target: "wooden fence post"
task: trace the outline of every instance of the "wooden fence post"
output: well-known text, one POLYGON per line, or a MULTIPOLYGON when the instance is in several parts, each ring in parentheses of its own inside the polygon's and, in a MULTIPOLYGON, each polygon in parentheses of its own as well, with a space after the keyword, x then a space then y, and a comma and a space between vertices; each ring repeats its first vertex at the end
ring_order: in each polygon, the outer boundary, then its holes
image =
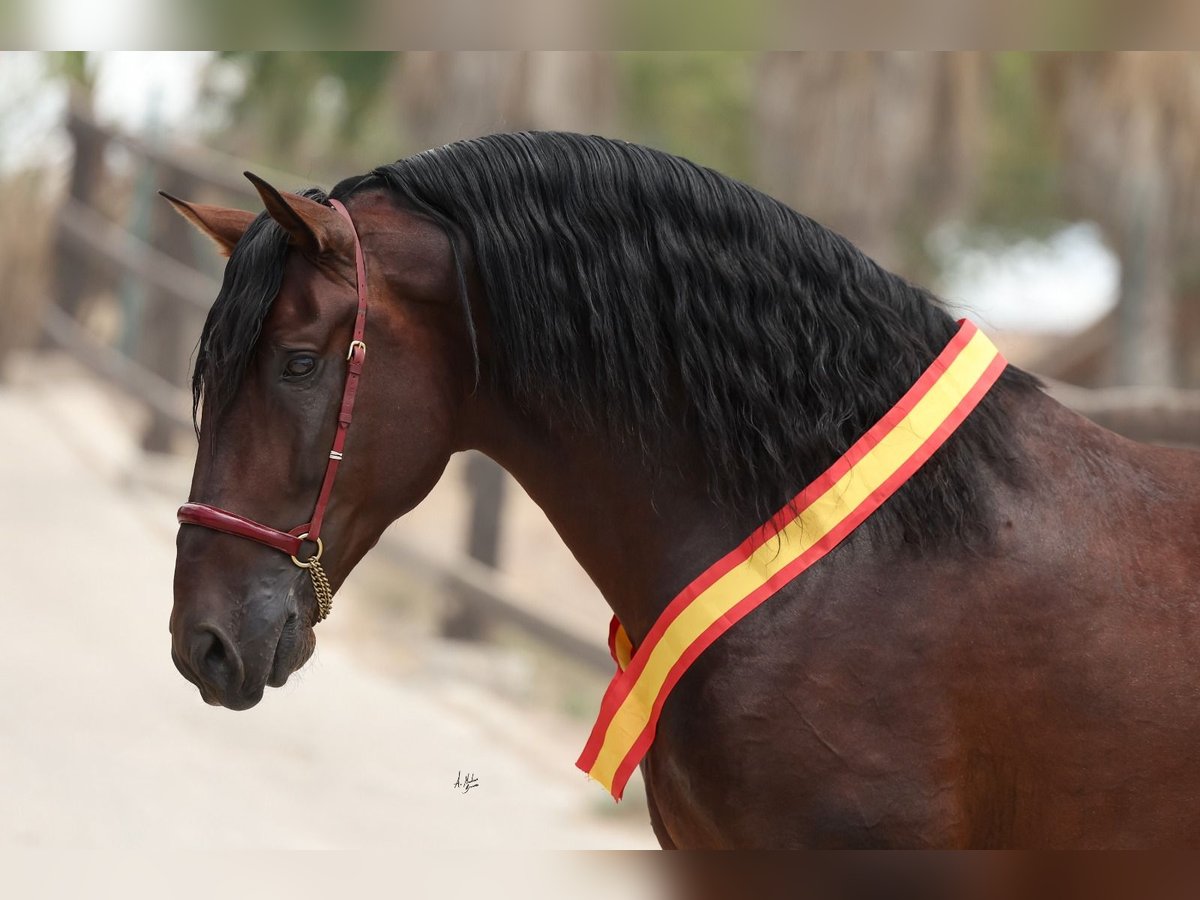
MULTIPOLYGON (((107 142, 106 135, 92 125, 88 112, 89 102, 82 90, 73 87, 70 99, 70 108, 65 127, 75 149, 68 189, 69 200, 90 208, 103 173, 104 153, 107 142)), ((72 318, 77 317, 96 269, 90 265, 88 255, 74 245, 60 224, 55 242, 55 263, 57 304, 72 318)))
POLYGON ((506 485, 506 477, 503 469, 488 457, 480 453, 472 454, 467 464, 466 477, 472 496, 472 512, 468 535, 468 555, 493 568, 498 567, 502 511, 506 485))
MULTIPOLYGON (((138 357, 145 367, 173 385, 185 386, 187 382, 187 372, 190 349, 187 345, 188 323, 192 311, 176 297, 161 290, 151 291, 143 312, 138 345, 138 357)), ((172 258, 190 267, 194 265, 191 226, 171 209, 167 202, 158 203, 152 216, 156 247, 172 258)), ((172 439, 178 432, 171 422, 160 415, 153 413, 143 437, 142 448, 149 452, 167 452, 171 449, 172 439)), ((161 188, 176 196, 188 197, 194 193, 195 182, 177 171, 164 174, 166 183, 161 188)))
MULTIPOLYGON (((467 539, 467 552, 470 557, 492 568, 498 568, 503 512, 507 475, 499 465, 482 453, 471 453, 464 474, 471 500, 467 539)), ((441 623, 442 636, 463 640, 483 640, 488 633, 491 624, 478 603, 456 590, 441 623)))

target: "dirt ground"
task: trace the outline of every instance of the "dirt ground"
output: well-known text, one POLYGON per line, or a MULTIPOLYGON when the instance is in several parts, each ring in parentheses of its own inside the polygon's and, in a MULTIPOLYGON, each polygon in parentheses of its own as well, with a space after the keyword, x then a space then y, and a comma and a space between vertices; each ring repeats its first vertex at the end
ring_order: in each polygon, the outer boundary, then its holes
POLYGON ((511 655, 423 640, 420 628, 386 628, 370 618, 373 602, 361 595, 384 575, 365 576, 339 593, 333 617, 320 628, 318 652, 305 669, 249 713, 208 708, 171 665, 167 627, 174 556, 173 499, 140 485, 138 458, 111 397, 66 365, 0 386, 0 540, 4 562, 0 582, 0 699, 0 846, 111 848, 521 848, 627 849, 656 846, 638 796, 618 806, 573 768, 588 722, 528 702, 538 691, 504 689, 504 683, 538 681, 538 674, 511 655), (453 786, 460 772, 477 776, 479 787, 465 794, 453 786))

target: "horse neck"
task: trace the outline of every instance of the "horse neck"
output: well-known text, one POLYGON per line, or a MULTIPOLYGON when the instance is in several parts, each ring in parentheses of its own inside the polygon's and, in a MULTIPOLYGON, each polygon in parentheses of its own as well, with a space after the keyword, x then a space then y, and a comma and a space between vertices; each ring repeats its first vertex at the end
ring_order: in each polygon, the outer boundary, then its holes
POLYGON ((637 450, 564 429, 541 428, 513 411, 485 403, 473 420, 471 447, 489 455, 514 476, 545 514, 634 640, 641 640, 669 601, 713 561, 719 558, 757 523, 720 513, 708 497, 702 483, 668 465, 652 474, 637 450))

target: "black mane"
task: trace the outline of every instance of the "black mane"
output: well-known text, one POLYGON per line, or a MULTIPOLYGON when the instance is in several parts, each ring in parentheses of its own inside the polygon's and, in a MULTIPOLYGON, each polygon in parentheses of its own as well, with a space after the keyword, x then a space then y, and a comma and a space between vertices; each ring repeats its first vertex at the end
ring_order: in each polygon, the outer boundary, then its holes
MULTIPOLYGON (((379 167, 366 177, 344 181, 331 193, 340 198, 367 186, 386 186, 407 206, 440 222, 454 241, 464 240, 477 270, 493 352, 492 380, 530 413, 640 445, 650 461, 684 445, 694 449, 716 503, 766 517, 824 470, 900 398, 955 333, 956 324, 933 295, 884 270, 839 236, 781 203, 722 174, 642 146, 597 137, 562 133, 518 133, 462 141, 379 167)), ((912 542, 989 535, 992 525, 984 468, 1011 482, 1020 476, 1020 463, 1007 422, 1007 396, 1037 389, 1034 378, 1011 367, 953 438, 872 520, 912 542)), ((214 340, 234 313, 219 313, 220 297, 204 333, 214 340)), ((257 252, 239 244, 228 268, 258 262, 257 252)), ((251 325, 238 324, 238 344, 248 359, 251 325)), ((259 274, 256 305, 276 281, 259 274)), ((256 306, 236 314, 239 324, 266 313, 256 306)), ((228 270, 221 298, 237 289, 228 270)), ((196 385, 202 380, 206 344, 202 344, 196 385)), ((268 232, 242 241, 267 246, 268 232)))

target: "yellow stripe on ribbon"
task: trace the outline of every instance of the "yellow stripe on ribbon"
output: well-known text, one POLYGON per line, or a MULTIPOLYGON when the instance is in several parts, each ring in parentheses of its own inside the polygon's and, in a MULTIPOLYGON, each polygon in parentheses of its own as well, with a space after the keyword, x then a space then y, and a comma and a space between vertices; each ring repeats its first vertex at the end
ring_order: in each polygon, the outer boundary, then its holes
POLYGON ((711 569, 676 598, 635 653, 622 627, 614 633, 614 655, 624 663, 609 688, 599 718, 578 765, 619 799, 630 773, 648 749, 663 701, 683 671, 674 671, 692 648, 693 657, 726 629, 827 553, 890 496, 958 426, 1003 370, 1006 362, 992 343, 970 323, 964 321, 961 330, 908 394, 853 448, 796 498, 799 514, 777 526, 759 530, 743 547, 746 551, 741 561, 721 561, 729 568, 713 580, 711 569))

